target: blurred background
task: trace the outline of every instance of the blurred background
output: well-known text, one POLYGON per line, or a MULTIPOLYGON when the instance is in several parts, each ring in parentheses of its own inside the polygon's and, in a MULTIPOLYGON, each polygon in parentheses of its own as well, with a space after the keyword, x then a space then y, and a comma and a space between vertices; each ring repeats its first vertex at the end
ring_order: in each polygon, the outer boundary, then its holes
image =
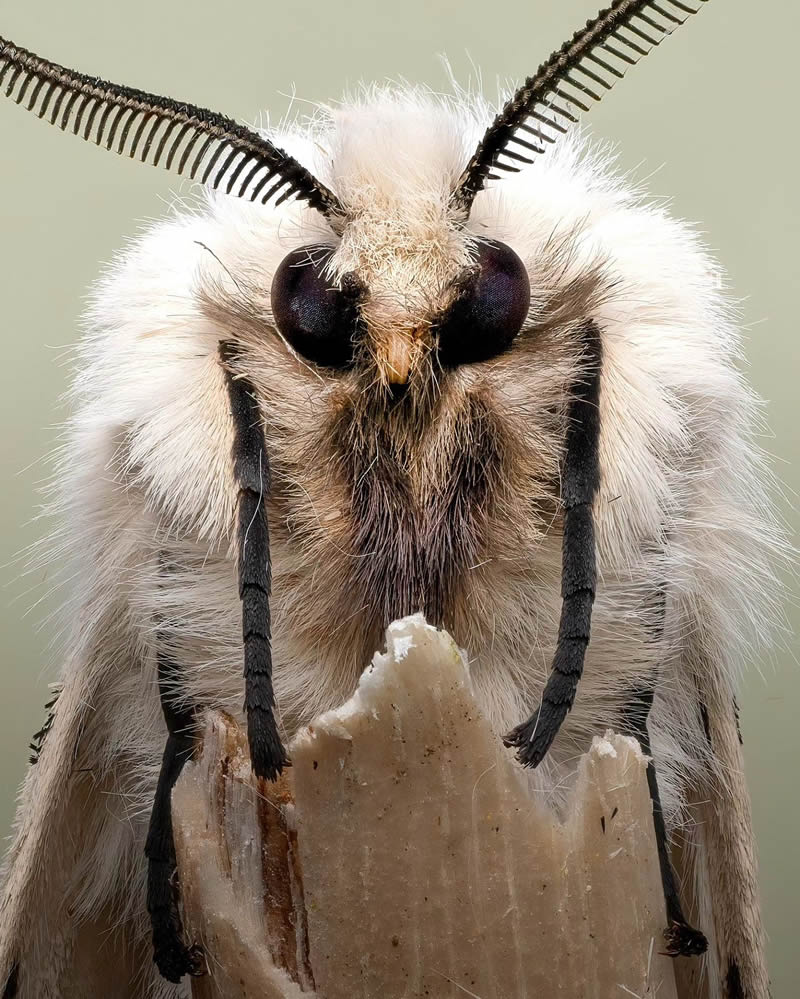
MULTIPOLYGON (((44 0, 23 4, 0 1, 0 34, 70 67, 207 106, 252 123, 265 110, 276 120, 291 108, 302 115, 314 101, 334 100, 361 80, 405 79, 449 91, 448 75, 438 57, 445 52, 460 84, 481 74, 484 93, 495 100, 499 85, 520 80, 597 10, 597 0, 405 0, 401 5, 363 0, 210 3, 205 0, 142 0, 125 5, 98 0, 44 0)), ((800 18, 797 5, 781 1, 754 6, 749 0, 716 0, 651 56, 589 116, 594 135, 618 142, 622 168, 636 168, 654 196, 671 198, 675 214, 694 221, 726 268, 746 321, 748 375, 767 403, 771 437, 765 442, 787 493, 781 505, 794 535, 799 520, 792 508, 800 477, 800 438, 794 410, 799 355, 794 282, 800 233, 796 180, 799 143, 790 102, 800 18)), ((4 652, 0 677, 0 836, 10 828, 16 790, 26 767, 30 737, 42 722, 56 668, 46 575, 24 576, 16 555, 46 530, 35 518, 63 410, 58 401, 69 376, 66 347, 77 337, 86 288, 141 221, 163 214, 179 181, 166 173, 98 151, 0 100, 0 381, 0 475, 0 632, 4 652)), ((765 654, 744 681, 742 723, 758 840, 774 999, 796 997, 797 928, 800 875, 796 837, 800 806, 796 771, 800 690, 795 638, 790 648, 765 654)), ((790 581, 790 615, 796 625, 799 583, 790 581)))

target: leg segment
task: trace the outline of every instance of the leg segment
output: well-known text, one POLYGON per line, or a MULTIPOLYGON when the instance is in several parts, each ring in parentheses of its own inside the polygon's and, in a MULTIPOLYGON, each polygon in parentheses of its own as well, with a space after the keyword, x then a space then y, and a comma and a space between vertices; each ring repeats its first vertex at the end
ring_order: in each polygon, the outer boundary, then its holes
POLYGON ((177 901, 176 864, 171 807, 172 790, 193 748, 193 716, 191 711, 175 709, 174 701, 177 666, 166 654, 160 653, 158 664, 159 686, 162 708, 168 732, 145 848, 148 865, 147 907, 151 919, 154 960, 162 976, 169 981, 177 983, 186 974, 196 970, 200 956, 195 949, 187 948, 182 939, 182 926, 177 901))
MULTIPOLYGON (((245 703, 251 759, 255 774, 271 780, 277 777, 288 761, 278 731, 274 712, 275 704, 272 678, 271 625, 270 611, 271 569, 269 538, 266 504, 270 486, 270 472, 259 408, 251 384, 244 378, 234 376, 226 366, 227 381, 235 432, 233 450, 234 472, 239 489, 237 534, 239 553, 239 585, 242 604, 245 692, 245 703)), ((232 347, 223 343, 220 351, 224 365, 233 358, 232 347)))
POLYGON ((626 731, 638 739, 643 752, 650 758, 647 767, 648 786, 653 808, 653 818, 661 876, 666 906, 668 924, 664 934, 667 945, 666 953, 672 956, 696 956, 704 953, 708 945, 703 933, 691 927, 684 916, 674 870, 670 859, 667 835, 647 723, 654 696, 654 688, 650 686, 635 693, 627 707, 624 718, 626 731))
POLYGON ((592 507, 599 483, 599 450, 600 420, 599 405, 602 346, 599 329, 593 321, 587 321, 582 331, 589 366, 574 388, 569 413, 562 481, 562 500, 564 512, 564 529, 562 551, 562 608, 556 649, 551 673, 544 690, 541 704, 529 719, 511 731, 504 739, 505 745, 517 748, 519 761, 525 766, 536 767, 546 755, 574 702, 590 637, 591 619, 596 583, 596 564, 594 524, 592 507))

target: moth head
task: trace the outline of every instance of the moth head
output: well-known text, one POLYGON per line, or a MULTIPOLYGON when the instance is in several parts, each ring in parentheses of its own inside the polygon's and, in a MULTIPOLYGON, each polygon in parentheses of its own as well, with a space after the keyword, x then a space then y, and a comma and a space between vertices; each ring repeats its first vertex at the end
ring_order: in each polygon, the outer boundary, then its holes
POLYGON ((365 353, 371 355, 384 382, 395 387, 407 384, 421 352, 433 353, 437 365, 445 369, 488 360, 507 350, 521 329, 530 305, 530 282, 525 264, 511 247, 498 240, 474 240, 469 260, 435 297, 425 296, 418 314, 397 303, 394 295, 376 303, 358 272, 348 270, 338 282, 330 273, 335 247, 316 243, 289 252, 275 272, 271 287, 271 303, 274 320, 281 335, 298 355, 318 366, 335 371, 351 369, 365 353))
MULTIPOLYGON (((530 292, 527 272, 514 247, 469 230, 472 207, 486 185, 532 164, 552 147, 576 120, 575 111, 587 111, 637 62, 696 10, 680 0, 617 0, 569 40, 514 92, 486 131, 460 174, 453 175, 437 200, 414 215, 402 190, 393 198, 374 198, 370 178, 337 189, 335 163, 330 183, 322 183, 306 166, 257 132, 212 111, 73 72, 0 38, 0 86, 13 100, 60 127, 108 149, 171 169, 226 195, 261 204, 297 199, 323 216, 332 234, 330 241, 293 248, 274 273, 269 297, 277 330, 301 359, 331 373, 369 364, 383 386, 405 385, 419 366, 430 362, 444 369, 485 362, 510 348, 526 320, 530 292)), ((418 139, 413 156, 404 148, 400 155, 412 163, 411 176, 425 169, 426 142, 418 139)))
MULTIPOLYGON (((528 360, 535 356, 525 335, 534 289, 518 248, 475 222, 473 211, 485 187, 536 162, 635 64, 696 10, 681 0, 615 0, 528 77, 501 109, 463 165, 442 173, 443 183, 426 198, 383 182, 395 167, 381 156, 377 175, 349 184, 338 175, 336 149, 329 159, 325 182, 268 138, 215 112, 75 73, 0 38, 0 89, 40 117, 112 151, 164 166, 229 197, 265 206, 297 199, 320 221, 324 237, 289 245, 271 275, 248 326, 229 313, 224 336, 238 342, 221 349, 236 429, 232 463, 238 486, 240 593, 252 586, 260 591, 259 656, 246 659, 245 683, 253 686, 251 744, 257 774, 272 776, 284 763, 273 715, 268 633, 269 537, 265 522, 269 462, 257 406, 274 389, 275 367, 258 358, 258 340, 266 320, 321 381, 340 379, 346 387, 301 400, 306 436, 287 426, 273 437, 287 450, 294 444, 297 485, 321 454, 335 457, 324 468, 338 483, 346 526, 338 551, 354 552, 354 588, 372 608, 378 625, 422 607, 431 622, 448 624, 453 593, 481 563, 489 511, 515 493, 525 497, 524 522, 537 516, 532 491, 551 506, 547 529, 562 515, 562 613, 554 667, 544 696, 550 715, 535 716, 508 736, 526 765, 540 762, 572 704, 589 638, 596 577, 593 507, 600 476, 600 413, 603 337, 588 297, 569 288, 572 313, 559 329, 563 366, 554 379, 545 364, 528 364, 515 410, 534 402, 546 428, 524 426, 529 439, 520 444, 499 420, 491 391, 471 390, 462 369, 478 369, 526 344, 528 360), (392 405, 389 396, 405 396, 404 386, 437 387, 442 378, 458 388, 440 409, 392 405), (260 511, 260 534, 250 532, 260 511)), ((430 145, 417 135, 398 155, 398 172, 412 178, 425 170, 430 145)), ((315 509, 303 536, 322 538, 315 509)), ((515 387, 506 356, 504 367, 506 400, 515 387)), ((289 412, 296 380, 280 389, 289 412)), ((303 533, 282 516, 280 529, 303 533)), ((509 543, 509 565, 517 554, 509 543)))

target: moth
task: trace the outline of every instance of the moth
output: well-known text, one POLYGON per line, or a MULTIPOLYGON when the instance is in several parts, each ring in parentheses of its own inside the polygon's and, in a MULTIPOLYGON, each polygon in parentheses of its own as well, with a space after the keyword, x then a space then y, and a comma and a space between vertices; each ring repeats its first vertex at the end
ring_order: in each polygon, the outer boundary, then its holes
POLYGON ((8 97, 49 122, 115 152, 165 167, 203 185, 199 205, 155 225, 110 269, 95 290, 72 398, 73 412, 57 478, 61 531, 53 545, 70 553, 72 638, 57 699, 35 746, 6 863, 0 926, 0 981, 5 999, 56 997, 101 936, 115 956, 107 975, 118 995, 186 996, 197 956, 181 931, 169 794, 192 747, 194 719, 203 706, 223 707, 246 720, 254 770, 270 780, 286 765, 286 742, 299 727, 349 696, 390 620, 420 610, 468 652, 475 691, 491 724, 557 808, 563 803, 577 758, 607 726, 634 734, 652 758, 648 773, 665 895, 665 946, 714 997, 765 999, 768 990, 748 794, 743 779, 735 691, 737 673, 763 641, 778 610, 771 563, 782 543, 767 493, 768 471, 755 439, 757 402, 735 366, 739 335, 719 287, 719 269, 689 230, 631 189, 575 127, 579 117, 697 9, 679 0, 618 0, 569 40, 495 112, 478 97, 439 98, 417 88, 382 88, 304 124, 259 132, 210 111, 73 72, 0 38, 0 84, 8 97))

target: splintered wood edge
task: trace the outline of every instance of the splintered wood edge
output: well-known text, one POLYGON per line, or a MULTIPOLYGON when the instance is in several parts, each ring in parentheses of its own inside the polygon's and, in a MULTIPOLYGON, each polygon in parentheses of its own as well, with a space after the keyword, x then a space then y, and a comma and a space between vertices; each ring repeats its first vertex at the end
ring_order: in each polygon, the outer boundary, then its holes
MULTIPOLYGON (((255 995, 267 999, 296 999, 308 995, 273 962, 267 941, 268 929, 263 895, 262 862, 262 826, 258 812, 265 788, 251 773, 245 737, 232 718, 221 712, 207 712, 200 758, 187 763, 173 793, 173 823, 186 939, 203 948, 209 975, 192 980, 193 996, 199 999, 246 999, 255 995)), ((269 807, 279 808, 279 799, 290 800, 284 783, 270 793, 269 807)))
MULTIPOLYGON (((374 823, 377 805, 403 797, 401 758, 408 752, 396 726, 400 717, 413 726, 432 708, 441 729, 443 708, 458 704, 458 717, 447 733, 430 731, 431 744, 440 736, 447 753, 457 740, 462 777, 474 792, 471 764, 482 776, 487 758, 496 774, 495 800, 517 803, 508 813, 524 813, 512 836, 516 851, 513 870, 504 870, 531 904, 538 904, 525 883, 534 858, 563 901, 587 892, 581 918, 596 920, 593 946, 583 952, 578 940, 570 940, 570 966, 585 990, 590 972, 603 989, 676 999, 672 963, 661 954, 659 936, 665 919, 643 756, 636 741, 608 732, 580 759, 578 777, 563 824, 532 798, 517 767, 489 729, 472 697, 466 664, 451 639, 416 616, 389 627, 386 654, 376 656, 348 703, 316 719, 290 746, 294 766, 277 785, 255 780, 251 773, 245 736, 231 717, 220 712, 207 713, 201 756, 187 765, 173 795, 176 847, 188 939, 203 945, 212 975, 194 982, 194 997, 240 999, 253 995, 282 999, 313 995, 315 986, 329 999, 351 996, 354 983, 387 999, 406 994, 401 961, 404 944, 394 935, 387 955, 378 953, 382 936, 370 940, 387 912, 400 911, 414 887, 396 882, 396 864, 373 870, 374 886, 357 890, 366 872, 347 866, 360 851, 391 858, 420 847, 414 840, 400 842, 404 827, 374 823), (627 969, 621 977, 597 968, 596 954, 626 952, 614 966, 627 969), (349 844, 338 863, 329 850, 337 841, 349 844), (613 829, 615 850, 610 848, 617 801, 627 814, 613 829), (624 945, 618 933, 626 925, 624 945)), ((500 965, 516 946, 500 924, 483 930, 500 965)), ((538 942, 542 954, 561 951, 570 928, 555 919, 538 942)), ((495 839, 476 827, 470 834, 483 850, 495 839)), ((466 941, 462 964, 475 957, 473 944, 466 941)), ((446 922, 461 927, 462 906, 446 922)), ((458 932, 441 947, 460 946, 458 932)), ((431 995, 449 987, 436 978, 431 995)), ((524 961, 535 960, 527 944, 524 961)), ((456 902, 443 892, 444 905, 456 902)))

